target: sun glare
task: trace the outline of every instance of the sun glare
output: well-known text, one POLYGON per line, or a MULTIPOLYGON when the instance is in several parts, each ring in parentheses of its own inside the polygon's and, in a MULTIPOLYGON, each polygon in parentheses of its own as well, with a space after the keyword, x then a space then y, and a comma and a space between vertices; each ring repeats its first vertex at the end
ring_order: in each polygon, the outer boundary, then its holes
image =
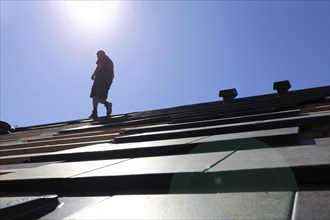
POLYGON ((108 31, 115 23, 119 8, 119 1, 58 1, 58 5, 59 5, 62 16, 67 27, 72 31, 80 35, 87 36, 97 36, 103 33, 108 31))

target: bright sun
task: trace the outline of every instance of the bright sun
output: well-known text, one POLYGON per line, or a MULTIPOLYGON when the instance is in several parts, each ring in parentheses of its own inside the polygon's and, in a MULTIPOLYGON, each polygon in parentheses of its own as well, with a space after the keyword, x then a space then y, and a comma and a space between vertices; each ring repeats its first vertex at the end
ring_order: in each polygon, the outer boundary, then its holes
POLYGON ((119 7, 119 1, 57 1, 58 5, 65 23, 70 30, 80 35, 87 36, 97 36, 103 33, 108 31, 114 24, 118 13, 119 7))

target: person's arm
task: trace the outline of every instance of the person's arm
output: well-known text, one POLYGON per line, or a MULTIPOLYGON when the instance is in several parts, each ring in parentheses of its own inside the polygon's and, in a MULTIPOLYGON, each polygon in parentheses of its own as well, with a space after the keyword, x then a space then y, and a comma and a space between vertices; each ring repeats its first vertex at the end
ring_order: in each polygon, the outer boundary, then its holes
POLYGON ((92 76, 91 77, 92 80, 94 80, 97 74, 102 67, 103 66, 103 62, 99 62, 101 63, 98 63, 94 72, 92 76))

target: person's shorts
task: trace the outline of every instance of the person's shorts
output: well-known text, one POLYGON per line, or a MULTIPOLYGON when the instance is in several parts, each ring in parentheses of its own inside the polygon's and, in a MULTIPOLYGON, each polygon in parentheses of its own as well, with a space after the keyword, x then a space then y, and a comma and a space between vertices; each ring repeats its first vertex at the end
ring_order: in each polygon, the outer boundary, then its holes
POLYGON ((106 100, 108 96, 108 92, 112 83, 112 81, 108 82, 100 81, 95 80, 97 81, 94 81, 93 85, 91 89, 90 98, 96 97, 101 98, 106 100))

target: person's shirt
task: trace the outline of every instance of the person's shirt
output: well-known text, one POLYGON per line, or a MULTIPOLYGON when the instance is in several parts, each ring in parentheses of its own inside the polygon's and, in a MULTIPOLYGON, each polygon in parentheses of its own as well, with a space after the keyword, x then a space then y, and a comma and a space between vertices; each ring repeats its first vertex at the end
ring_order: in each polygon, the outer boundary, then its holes
POLYGON ((96 78, 98 78, 104 80, 113 80, 114 76, 114 65, 112 61, 108 56, 104 56, 103 58, 99 58, 96 63, 98 65, 102 65, 101 69, 98 72, 96 76, 96 78))

